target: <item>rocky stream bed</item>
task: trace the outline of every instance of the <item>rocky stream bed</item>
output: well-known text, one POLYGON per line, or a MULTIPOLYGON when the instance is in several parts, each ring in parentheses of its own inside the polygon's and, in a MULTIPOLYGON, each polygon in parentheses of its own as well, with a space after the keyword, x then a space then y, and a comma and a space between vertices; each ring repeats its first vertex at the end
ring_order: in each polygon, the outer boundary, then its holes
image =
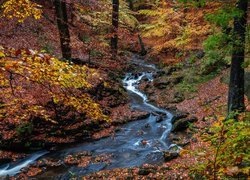
POLYGON ((48 151, 46 150, 33 153, 23 159, 11 163, 3 164, 0 168, 0 177, 4 178, 10 176, 20 177, 23 173, 29 176, 34 176, 35 179, 68 179, 73 176, 80 177, 97 171, 118 168, 126 168, 142 166, 144 164, 158 165, 177 157, 182 145, 186 142, 177 144, 173 143, 174 138, 168 135, 172 132, 177 132, 187 128, 190 123, 194 122, 198 119, 188 115, 190 113, 180 112, 175 109, 171 109, 172 113, 164 109, 156 106, 149 102, 147 95, 142 92, 139 87, 141 83, 145 84, 150 83, 158 84, 157 87, 161 89, 161 84, 165 86, 164 82, 154 82, 154 77, 158 76, 159 72, 154 65, 145 63, 142 59, 135 57, 132 62, 137 70, 127 73, 122 82, 124 87, 127 91, 131 102, 131 108, 135 111, 142 111, 147 113, 137 120, 130 122, 116 128, 115 133, 111 133, 109 137, 76 145, 71 145, 60 150, 54 151, 48 151))

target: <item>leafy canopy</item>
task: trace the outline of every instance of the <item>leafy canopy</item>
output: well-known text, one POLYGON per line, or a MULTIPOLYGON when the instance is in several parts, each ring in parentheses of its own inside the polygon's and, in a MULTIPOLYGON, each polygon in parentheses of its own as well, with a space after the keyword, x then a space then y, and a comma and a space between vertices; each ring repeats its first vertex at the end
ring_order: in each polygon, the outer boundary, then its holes
POLYGON ((205 21, 205 15, 212 11, 216 11, 220 5, 220 3, 214 2, 209 2, 205 3, 199 2, 203 5, 198 9, 195 1, 177 1, 169 2, 162 0, 157 3, 158 4, 153 4, 150 9, 139 10, 139 14, 148 16, 148 22, 140 26, 143 32, 144 37, 157 38, 157 44, 153 47, 156 53, 166 50, 178 50, 183 51, 188 50, 199 49, 200 47, 201 41, 205 39, 208 34, 211 33, 211 25, 205 21))

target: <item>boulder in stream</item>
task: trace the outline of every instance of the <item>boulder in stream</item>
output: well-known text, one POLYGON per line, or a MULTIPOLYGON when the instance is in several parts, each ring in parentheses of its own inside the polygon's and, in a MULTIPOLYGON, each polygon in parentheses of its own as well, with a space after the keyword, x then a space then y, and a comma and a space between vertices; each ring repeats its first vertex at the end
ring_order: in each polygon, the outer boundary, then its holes
POLYGON ((150 174, 151 172, 151 170, 149 169, 142 168, 138 170, 138 175, 145 175, 145 176, 150 174))
POLYGON ((164 117, 160 115, 161 116, 157 116, 156 118, 156 122, 159 123, 164 120, 164 117))
POLYGON ((179 120, 183 118, 187 118, 189 114, 188 112, 179 111, 175 110, 175 112, 172 112, 174 115, 172 119, 173 124, 174 122, 179 120))
POLYGON ((178 157, 179 156, 178 152, 172 151, 166 150, 168 151, 163 151, 164 158, 165 162, 169 161, 178 157))

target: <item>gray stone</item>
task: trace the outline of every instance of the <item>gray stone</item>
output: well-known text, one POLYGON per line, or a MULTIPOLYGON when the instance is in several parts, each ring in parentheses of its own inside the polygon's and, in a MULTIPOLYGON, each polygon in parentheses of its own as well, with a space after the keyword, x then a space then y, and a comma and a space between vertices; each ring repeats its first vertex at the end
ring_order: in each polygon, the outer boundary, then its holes
POLYGON ((164 117, 162 116, 157 116, 156 118, 156 122, 159 123, 164 120, 164 117))
POLYGON ((147 175, 151 173, 152 172, 148 169, 141 168, 143 169, 139 169, 138 174, 139 175, 147 175))
POLYGON ((194 116, 193 116, 186 118, 182 118, 178 120, 177 119, 174 123, 171 131, 174 132, 182 131, 188 128, 189 124, 197 121, 198 119, 194 116))
POLYGON ((172 151, 163 151, 164 157, 165 162, 172 160, 178 157, 180 155, 176 152, 172 151))
POLYGON ((183 118, 187 118, 189 114, 188 112, 187 112, 178 111, 173 113, 174 115, 172 121, 173 122, 177 121, 178 120, 183 118))

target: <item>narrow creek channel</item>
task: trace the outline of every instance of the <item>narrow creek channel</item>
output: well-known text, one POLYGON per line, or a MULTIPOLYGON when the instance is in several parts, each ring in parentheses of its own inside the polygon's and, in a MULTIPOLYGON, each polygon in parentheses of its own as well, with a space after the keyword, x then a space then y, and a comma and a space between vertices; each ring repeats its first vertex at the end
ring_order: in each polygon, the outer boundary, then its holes
POLYGON ((67 148, 56 152, 41 151, 32 154, 24 159, 4 165, 0 167, 0 179, 8 175, 13 177, 30 164, 34 163, 38 160, 49 158, 55 159, 61 162, 67 155, 82 152, 90 152, 92 157, 104 154, 109 155, 110 163, 100 162, 91 163, 85 167, 70 166, 63 163, 58 167, 47 168, 44 172, 33 179, 69 179, 72 174, 80 176, 106 169, 122 168, 139 166, 146 163, 151 164, 160 164, 164 162, 163 151, 168 149, 173 146, 168 140, 168 134, 170 133, 172 126, 171 122, 173 115, 165 110, 157 107, 149 103, 146 95, 138 89, 138 87, 141 81, 153 81, 154 74, 158 72, 155 66, 150 64, 146 64, 144 61, 137 58, 133 58, 133 63, 141 69, 141 72, 132 72, 128 73, 123 80, 123 86, 127 89, 131 102, 131 108, 151 113, 148 118, 128 123, 122 126, 118 132, 116 132, 115 136, 101 139, 97 141, 80 144, 74 147, 67 148))

